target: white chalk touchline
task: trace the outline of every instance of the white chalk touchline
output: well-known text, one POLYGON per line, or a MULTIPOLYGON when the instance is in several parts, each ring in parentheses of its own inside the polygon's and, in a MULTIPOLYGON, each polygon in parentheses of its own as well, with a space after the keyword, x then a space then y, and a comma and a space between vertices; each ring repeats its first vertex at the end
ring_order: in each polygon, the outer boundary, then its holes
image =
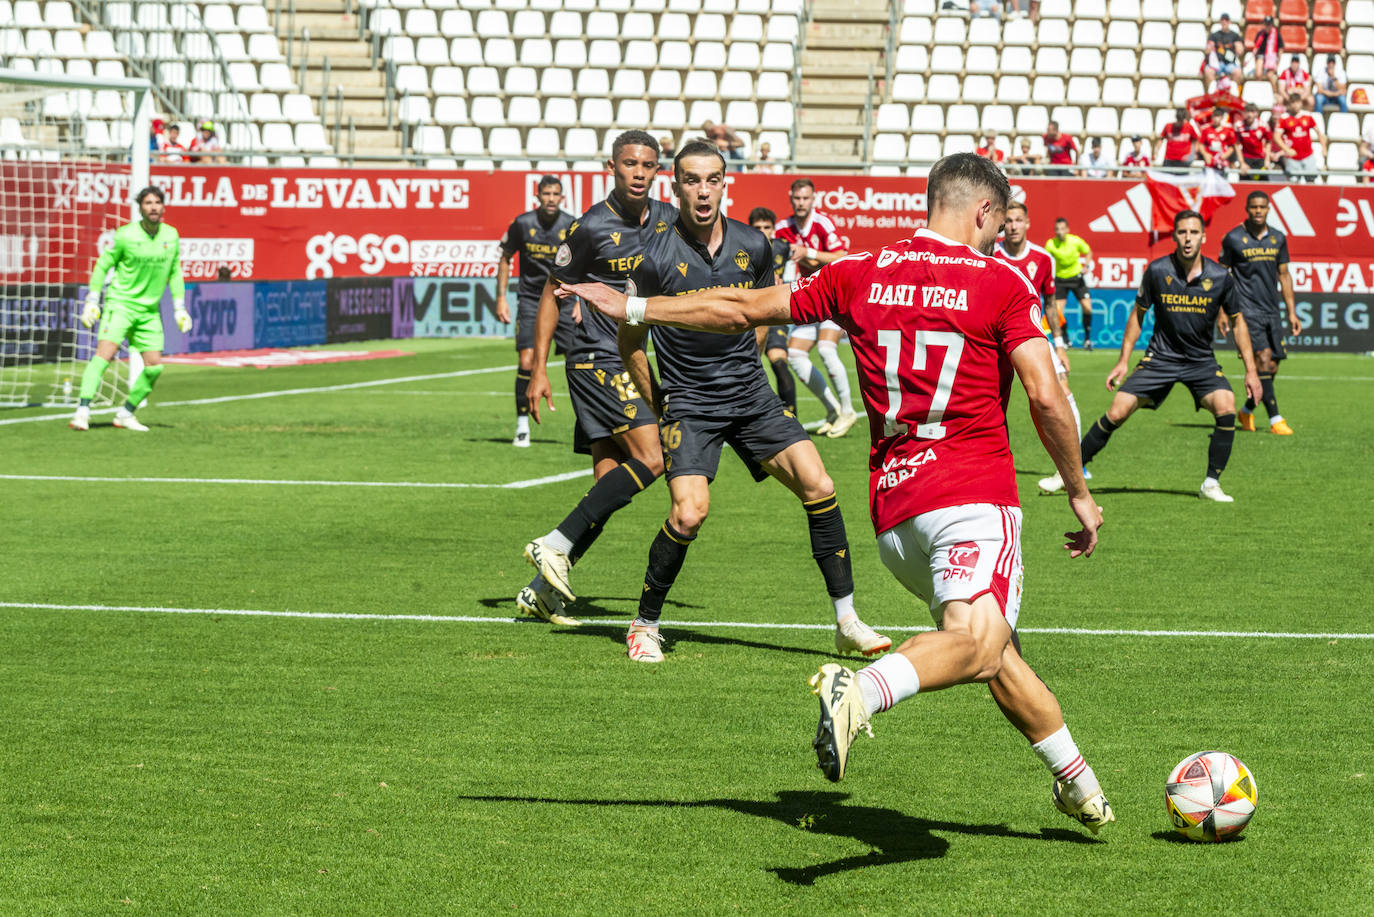
POLYGON ((588 468, 535 478, 505 483, 344 481, 217 478, 85 476, 0 474, 0 480, 55 481, 114 483, 206 484, 347 487, 461 489, 522 489, 584 477, 593 474, 592 469, 588 468))
MULTIPOLYGON (((311 618, 331 620, 402 621, 501 625, 531 625, 533 619, 486 616, 321 612, 110 605, 0 602, 0 608, 70 611, 115 611, 147 613, 290 618, 311 618)), ((1118 629, 1052 628, 1018 628, 1024 634, 1090 636, 1188 637, 1280 639, 1374 639, 1374 633, 1314 633, 1292 632, 1118 629)), ((666 627, 774 630, 834 630, 831 624, 760 622, 663 620, 661 624, 666 627)), ((874 626, 881 631, 930 631, 930 626, 884 626, 874 626)), ((625 618, 583 618, 583 623, 625 625, 625 618)))
MULTIPOLYGON (((517 369, 516 365, 473 369, 433 374, 416 375, 323 386, 276 390, 245 394, 177 401, 155 402, 158 408, 226 403, 294 395, 341 391, 404 383, 426 381, 500 372, 511 372, 517 369)), ((4 425, 66 419, 71 418, 71 411, 65 413, 0 419, 0 425, 4 425)), ((92 415, 115 413, 118 407, 111 407, 92 410, 92 415)))

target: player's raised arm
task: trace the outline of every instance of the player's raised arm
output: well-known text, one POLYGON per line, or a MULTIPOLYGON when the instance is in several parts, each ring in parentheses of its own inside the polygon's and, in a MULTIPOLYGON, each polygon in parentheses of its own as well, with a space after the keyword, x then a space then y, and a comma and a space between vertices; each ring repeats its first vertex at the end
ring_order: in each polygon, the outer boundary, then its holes
POLYGON ((547 373, 547 360, 559 317, 559 309, 552 280, 546 280, 542 293, 536 322, 531 377, 527 389, 527 398, 531 415, 537 424, 541 422, 539 405, 541 400, 546 401, 550 411, 556 411, 551 386, 547 373))
POLYGON ((559 296, 576 295, 613 320, 633 325, 643 323, 672 326, 689 330, 723 333, 737 333, 757 326, 785 324, 792 321, 790 306, 790 286, 783 285, 757 290, 738 288, 717 288, 677 297, 655 297, 647 299, 632 297, 601 284, 568 284, 557 291, 559 296))

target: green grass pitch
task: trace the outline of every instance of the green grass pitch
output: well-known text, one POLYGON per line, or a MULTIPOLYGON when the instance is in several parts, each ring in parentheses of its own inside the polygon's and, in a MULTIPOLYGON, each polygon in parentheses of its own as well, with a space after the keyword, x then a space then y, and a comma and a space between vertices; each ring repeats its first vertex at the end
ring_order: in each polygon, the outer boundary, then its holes
MULTIPOLYGON (((1371 583, 1374 362, 1355 356, 1294 356, 1279 375, 1279 402, 1298 435, 1239 434, 1224 484, 1235 505, 1197 501, 1211 423, 1179 389, 1160 412, 1135 416, 1092 466, 1107 522, 1096 557, 1070 562, 1058 536, 1072 523, 1065 499, 1036 496, 1033 482, 1051 470, 1018 394, 1009 416, 1025 515, 1024 653, 1059 696, 1074 734, 1112 799, 1119 821, 1096 840, 1051 808, 1048 776, 978 685, 918 697, 876 720, 875 739, 859 738, 842 785, 824 781, 810 748, 817 710, 804 682, 831 654, 832 618, 798 505, 778 484, 752 485, 738 460, 724 455, 711 514, 665 609, 670 655, 658 668, 629 664, 621 638, 638 594, 648 545, 668 506, 661 483, 621 512, 575 574, 581 629, 512 622, 514 595, 530 576, 521 545, 558 522, 591 481, 577 476, 524 487, 363 487, 362 482, 509 485, 585 470, 570 450, 572 412, 557 368, 558 408, 527 451, 511 449, 513 357, 507 342, 401 342, 406 358, 264 370, 170 366, 143 417, 152 433, 126 434, 99 413, 89 434, 71 433, 53 409, 0 411, 0 914, 216 913, 865 914, 1369 913, 1374 893, 1374 737, 1368 711, 1374 661, 1371 583), (1210 747, 1239 755, 1257 775, 1260 810, 1240 842, 1208 846, 1178 841, 1166 820, 1161 784, 1177 760, 1210 747), (1322 638, 1220 635, 1215 632, 1322 633, 1322 638), (1135 633, 1054 633, 1056 627, 1135 633)), ((848 521, 861 615, 898 639, 929 618, 879 564, 866 511, 866 442, 819 440, 848 521)), ((1074 354, 1074 384, 1086 423, 1102 413, 1111 354, 1074 354)))

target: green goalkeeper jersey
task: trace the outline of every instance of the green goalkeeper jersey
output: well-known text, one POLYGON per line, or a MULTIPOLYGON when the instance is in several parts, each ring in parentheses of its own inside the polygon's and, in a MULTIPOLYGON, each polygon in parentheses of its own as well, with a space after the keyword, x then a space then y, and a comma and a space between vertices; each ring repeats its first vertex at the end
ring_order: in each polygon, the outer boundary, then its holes
POLYGON ((110 269, 114 268, 114 277, 106 293, 107 304, 120 306, 136 312, 154 313, 158 311, 164 290, 170 285, 174 304, 184 302, 185 291, 179 258, 179 232, 165 222, 160 223, 155 234, 150 237, 139 220, 125 225, 116 230, 112 246, 97 259, 90 281, 90 291, 100 290, 110 269))

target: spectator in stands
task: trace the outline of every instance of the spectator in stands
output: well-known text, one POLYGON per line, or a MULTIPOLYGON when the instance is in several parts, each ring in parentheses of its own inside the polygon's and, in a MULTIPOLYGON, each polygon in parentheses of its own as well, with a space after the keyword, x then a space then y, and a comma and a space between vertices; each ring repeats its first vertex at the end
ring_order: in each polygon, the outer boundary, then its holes
POLYGON ((972 0, 970 12, 972 16, 990 16, 1000 22, 1002 15, 1002 7, 998 0, 972 0))
MULTIPOLYGON (((736 163, 744 158, 743 151, 744 141, 732 130, 727 125, 706 121, 703 125, 703 134, 715 144, 723 156, 736 163)), ((741 167, 737 164, 731 165, 731 171, 740 171, 741 167)))
POLYGON ((1189 167, 1194 160, 1199 134, 1185 107, 1178 107, 1175 113, 1175 121, 1164 128, 1161 132, 1158 156, 1164 167, 1189 167))
POLYGON ((164 147, 165 142, 164 127, 164 121, 161 119, 153 119, 150 124, 149 147, 149 151, 154 154, 159 153, 164 147))
POLYGON ((976 150, 976 155, 990 159, 999 164, 1003 162, 1005 158, 1005 153, 996 147, 996 137, 995 132, 989 131, 984 134, 981 145, 976 150))
POLYGON ((773 159, 771 155, 771 143, 765 142, 759 144, 756 156, 758 163, 754 170, 759 173, 776 173, 780 171, 773 159))
POLYGON ((166 127, 164 140, 161 150, 161 154, 158 158, 162 163, 179 163, 185 161, 186 146, 179 141, 179 124, 173 123, 166 127))
POLYGON ((1257 32, 1253 49, 1254 55, 1254 77, 1267 79, 1276 88, 1280 56, 1284 48, 1284 44, 1281 33, 1272 16, 1264 18, 1263 27, 1257 32))
POLYGON ((1326 107, 1337 106, 1341 112, 1349 112, 1349 106, 1346 98, 1347 78, 1335 54, 1329 54, 1326 59, 1324 71, 1315 81, 1315 110, 1320 114, 1326 107))
POLYGON ((1132 150, 1121 160, 1122 178, 1138 178, 1144 176, 1144 171, 1150 167, 1151 161, 1148 151, 1143 149, 1143 139, 1141 135, 1134 135, 1130 138, 1132 142, 1132 150))
POLYGON ((1233 164, 1236 157, 1237 137, 1236 133, 1227 121, 1227 110, 1218 104, 1211 111, 1211 123, 1204 130, 1200 138, 1204 165, 1215 170, 1223 172, 1233 164))
POLYGON ((1241 65, 1244 54, 1244 45, 1243 36, 1232 28, 1229 14, 1223 13, 1220 18, 1218 29, 1209 35, 1203 66, 1204 79, 1210 84, 1221 75, 1236 80, 1241 77, 1241 65))
MULTIPOLYGON (((1286 100, 1289 95, 1296 93, 1301 97, 1303 108, 1308 111, 1315 110, 1315 102, 1312 77, 1303 67, 1303 57, 1294 53, 1290 58, 1289 67, 1278 76, 1278 100, 1286 100)), ((1280 113, 1285 102, 1281 101, 1276 105, 1276 114, 1280 113)))
POLYGON ((1076 164, 1080 147, 1072 136, 1061 132, 1057 121, 1048 121, 1047 132, 1043 135, 1049 166, 1045 171, 1051 175, 1068 175, 1075 171, 1071 168, 1076 164))
POLYGON ((1040 174, 1039 166, 1042 158, 1039 154, 1032 153, 1030 138, 1021 138, 1019 142, 1019 151, 1009 159, 1009 165, 1017 172, 1024 175, 1040 174))
POLYGON ((187 157, 202 164, 221 164, 227 162, 227 158, 222 155, 223 147, 216 133, 215 124, 208 120, 201 123, 198 135, 192 140, 189 151, 192 155, 187 157))
POLYGON ((1102 140, 1098 138, 1093 138, 1090 143, 1090 150, 1079 163, 1086 167, 1079 173, 1087 177, 1098 178, 1107 178, 1114 167, 1114 163, 1104 156, 1102 150, 1102 140))
POLYGON ((676 154, 676 147, 674 138, 670 135, 665 135, 659 138, 660 153, 659 158, 660 163, 664 163, 671 164, 676 154))
POLYGON ((1287 114, 1278 120, 1275 132, 1276 143, 1284 158, 1283 169, 1290 178, 1315 181, 1318 173, 1324 162, 1326 141, 1314 118, 1304 110, 1302 95, 1295 92, 1287 97, 1287 114), (1320 155, 1314 150, 1313 139, 1322 147, 1320 155))
POLYGON ((1240 154, 1244 164, 1241 176, 1241 180, 1268 181, 1268 176, 1260 173, 1272 164, 1274 152, 1272 131, 1259 119, 1259 110, 1257 105, 1251 103, 1246 106, 1242 122, 1235 129, 1240 146, 1240 154))

